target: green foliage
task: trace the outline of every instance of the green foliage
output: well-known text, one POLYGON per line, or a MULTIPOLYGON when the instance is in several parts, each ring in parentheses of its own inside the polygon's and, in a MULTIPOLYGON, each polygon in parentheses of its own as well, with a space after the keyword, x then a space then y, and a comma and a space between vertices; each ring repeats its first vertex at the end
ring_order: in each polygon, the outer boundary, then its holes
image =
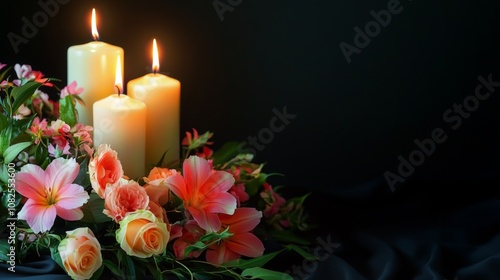
POLYGON ((68 95, 59 100, 60 107, 59 108, 60 118, 66 123, 71 126, 73 126, 77 123, 78 119, 78 114, 75 107, 76 106, 76 102, 74 98, 74 95, 68 95))

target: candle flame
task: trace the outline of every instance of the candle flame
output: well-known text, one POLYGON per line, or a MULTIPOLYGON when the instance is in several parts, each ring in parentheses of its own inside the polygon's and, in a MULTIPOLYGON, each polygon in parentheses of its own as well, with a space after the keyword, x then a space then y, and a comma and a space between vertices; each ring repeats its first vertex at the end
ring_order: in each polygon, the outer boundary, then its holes
POLYGON ((99 34, 97 30, 96 23, 96 14, 95 9, 96 8, 92 9, 92 20, 91 24, 92 30, 92 35, 94 39, 95 40, 99 40, 99 34))
POLYGON ((120 95, 123 91, 123 86, 121 68, 121 64, 120 55, 118 55, 117 58, 116 70, 115 81, 115 87, 116 87, 118 91, 118 95, 120 95))
POLYGON ((152 69, 154 73, 157 73, 159 70, 159 58, 157 46, 156 39, 154 39, 153 42, 153 60, 152 69))

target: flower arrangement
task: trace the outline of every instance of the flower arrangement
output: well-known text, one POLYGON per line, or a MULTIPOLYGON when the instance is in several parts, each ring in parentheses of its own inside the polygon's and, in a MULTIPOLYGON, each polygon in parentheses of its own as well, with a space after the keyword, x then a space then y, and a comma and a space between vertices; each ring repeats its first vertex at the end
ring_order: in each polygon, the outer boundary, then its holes
POLYGON ((286 200, 267 179, 274 174, 263 173, 264 164, 252 163, 253 155, 237 153, 237 143, 228 142, 216 151, 211 148, 213 133, 187 132, 182 142, 183 154, 180 161, 172 166, 164 166, 163 159, 142 178, 128 178, 122 168, 118 154, 108 145, 92 146, 92 127, 78 123, 78 114, 75 108, 76 102, 82 102, 78 96, 82 89, 74 82, 61 89, 56 86, 57 79, 47 78, 40 72, 32 70, 30 66, 16 64, 13 69, 0 63, 0 98, 0 179, 1 187, 0 222, 7 225, 0 230, 0 261, 10 265, 9 270, 15 273, 15 267, 47 253, 74 279, 100 279, 106 275, 121 278, 125 276, 142 278, 148 275, 156 279, 173 278, 204 279, 211 277, 241 279, 292 279, 288 274, 265 268, 266 264, 283 251, 293 251, 307 258, 314 258, 302 245, 308 243, 299 234, 309 228, 303 206, 307 195, 286 200), (267 240, 277 241, 282 246, 269 252, 264 245, 267 240), (41 90, 52 91, 52 96, 41 90))

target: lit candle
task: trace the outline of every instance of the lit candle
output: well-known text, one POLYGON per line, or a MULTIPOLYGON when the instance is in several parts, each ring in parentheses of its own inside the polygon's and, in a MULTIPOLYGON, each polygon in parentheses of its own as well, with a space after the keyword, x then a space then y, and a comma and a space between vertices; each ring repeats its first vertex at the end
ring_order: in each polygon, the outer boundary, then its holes
POLYGON ((157 73, 159 70, 159 62, 158 51, 155 38, 153 41, 153 72, 139 78, 129 81, 127 85, 127 91, 130 96, 142 101, 147 105, 146 145, 146 168, 149 170, 158 163, 162 155, 167 152, 163 163, 168 164, 179 160, 180 154, 180 82, 173 78, 157 73))
MULTIPOLYGON (((84 89, 80 96, 86 105, 77 104, 76 106, 79 116, 79 122, 88 125, 92 125, 93 121, 92 106, 94 102, 103 98, 113 92, 116 66, 116 58, 118 55, 123 59, 124 55, 123 48, 99 41, 96 22, 95 9, 92 9, 92 34, 95 41, 85 44, 72 46, 67 49, 67 67, 68 83, 76 81, 78 85, 84 89)), ((123 76, 123 66, 122 66, 120 70, 123 76)), ((124 65, 122 60, 120 65, 124 65)))
POLYGON ((146 105, 142 102, 121 93, 123 88, 121 71, 120 70, 120 57, 118 57, 116 65, 116 79, 115 86, 119 93, 110 95, 103 99, 96 101, 93 106, 94 147, 98 147, 101 144, 109 144, 112 149, 116 151, 123 168, 125 175, 132 179, 137 179, 145 176, 145 154, 146 124, 146 105))

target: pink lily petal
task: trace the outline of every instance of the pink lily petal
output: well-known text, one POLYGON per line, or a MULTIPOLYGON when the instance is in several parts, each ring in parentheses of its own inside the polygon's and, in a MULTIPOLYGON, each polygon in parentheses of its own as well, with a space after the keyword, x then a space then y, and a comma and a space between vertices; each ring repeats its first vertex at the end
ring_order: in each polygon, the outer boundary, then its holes
POLYGON ((57 207, 64 209, 71 209, 83 206, 88 200, 90 198, 87 192, 84 190, 82 186, 75 184, 69 184, 59 189, 57 196, 57 207))
POLYGON ((25 197, 32 199, 42 199, 45 195, 45 190, 44 183, 45 173, 39 166, 30 164, 22 167, 20 171, 16 175, 16 191, 25 197))
POLYGON ((236 210, 234 215, 229 215, 221 214, 220 217, 222 223, 230 226, 231 232, 247 232, 252 230, 259 224, 262 217, 262 212, 257 210, 254 208, 245 207, 241 207, 236 210))
POLYGON ((204 194, 208 194, 212 192, 227 192, 233 186, 234 182, 234 176, 228 172, 222 171, 215 171, 211 176, 207 178, 205 182, 199 187, 199 192, 204 194))
POLYGON ((240 255, 235 253, 232 251, 227 249, 227 247, 225 243, 224 242, 220 244, 220 246, 216 249, 218 250, 207 250, 206 253, 206 260, 211 263, 214 264, 219 265, 227 262, 233 260, 240 258, 240 255))
POLYGON ((32 200, 28 200, 18 214, 18 218, 21 219, 26 220, 27 222, 35 233, 43 232, 47 231, 51 229, 54 223, 56 216, 56 210, 54 206, 49 206, 38 204, 32 200))
POLYGON ((253 234, 248 232, 243 232, 241 233, 234 233, 233 236, 226 240, 227 248, 228 249, 240 255, 251 257, 258 257, 262 255, 264 251, 264 246, 261 240, 253 234))
POLYGON ((55 207, 57 216, 69 221, 76 221, 82 219, 84 215, 83 216, 83 211, 80 209, 65 209, 60 207, 56 205, 55 207))
POLYGON ((176 174, 167 178, 165 182, 168 186, 171 191, 182 200, 188 200, 189 198, 188 190, 187 190, 185 182, 181 174, 176 174))
POLYGON ((206 201, 201 205, 202 209, 209 212, 216 213, 222 213, 232 215, 234 212, 237 205, 236 198, 232 194, 228 193, 215 193, 206 196, 206 201))
POLYGON ((217 214, 213 213, 209 213, 205 211, 199 209, 195 207, 186 206, 186 208, 191 214, 200 227, 208 232, 217 232, 221 227, 221 223, 219 218, 217 214))
POLYGON ((200 187, 210 176, 212 172, 211 166, 207 161, 199 157, 192 156, 187 159, 183 162, 184 179, 187 185, 191 188, 193 192, 198 192, 200 187))
POLYGON ((79 172, 80 167, 74 158, 67 160, 63 158, 57 158, 51 162, 45 171, 47 175, 45 182, 46 186, 50 186, 58 188, 61 186, 73 183, 79 172))

